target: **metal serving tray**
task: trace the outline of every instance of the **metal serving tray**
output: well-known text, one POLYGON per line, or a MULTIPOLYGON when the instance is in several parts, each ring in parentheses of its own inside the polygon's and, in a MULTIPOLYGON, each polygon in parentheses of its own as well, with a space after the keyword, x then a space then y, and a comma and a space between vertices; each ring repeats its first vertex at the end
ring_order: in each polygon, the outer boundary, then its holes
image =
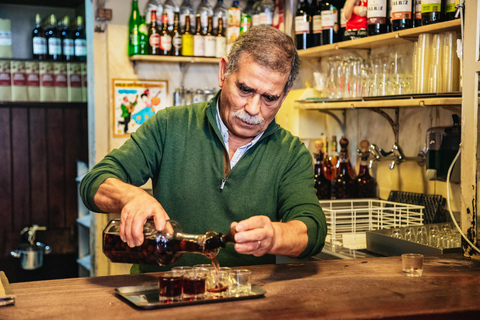
POLYGON ((237 297, 231 296, 232 297, 216 298, 190 301, 186 300, 182 301, 165 303, 159 301, 159 291, 158 284, 152 284, 152 285, 120 287, 115 289, 116 294, 134 306, 141 309, 171 308, 172 307, 194 305, 200 304, 213 303, 260 298, 265 296, 266 291, 259 287, 252 284, 251 294, 237 297))

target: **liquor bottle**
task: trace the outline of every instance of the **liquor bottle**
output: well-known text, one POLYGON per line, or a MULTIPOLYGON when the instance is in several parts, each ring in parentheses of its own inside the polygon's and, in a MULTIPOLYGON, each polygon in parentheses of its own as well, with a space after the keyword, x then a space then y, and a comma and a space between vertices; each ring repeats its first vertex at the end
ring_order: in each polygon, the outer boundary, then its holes
POLYGON ((318 152, 314 154, 315 162, 314 168, 315 178, 315 186, 317 198, 320 200, 331 199, 331 181, 325 177, 323 164, 324 158, 324 154, 322 150, 324 146, 324 142, 320 140, 315 142, 315 147, 318 152))
POLYGON ((231 7, 228 10, 227 33, 227 55, 230 51, 231 47, 240 34, 240 28, 241 10, 238 0, 234 0, 231 7))
POLYGON ((392 31, 396 31, 405 29, 413 27, 414 17, 413 18, 414 10, 414 0, 405 0, 403 1, 391 0, 391 10, 390 8, 391 16, 391 21, 392 31))
POLYGON ((191 253, 202 254, 211 259, 215 259, 221 249, 226 247, 227 243, 234 243, 235 229, 230 229, 226 235, 212 231, 202 234, 189 234, 183 233, 180 225, 173 220, 169 220, 164 231, 158 232, 155 228, 153 220, 147 220, 143 228, 144 242, 139 246, 131 248, 124 242, 120 239, 120 220, 111 220, 103 232, 103 252, 112 262, 133 263, 139 264, 170 265, 179 260, 183 253, 191 253))
POLYGON ((331 181, 336 177, 337 173, 338 152, 337 149, 337 140, 335 134, 333 137, 332 135, 332 140, 330 143, 330 149, 328 153, 329 154, 324 154, 324 168, 325 176, 331 181))
POLYGON ((194 45, 193 34, 192 34, 190 22, 191 22, 190 15, 186 13, 185 18, 185 30, 182 35, 182 56, 193 56, 194 52, 194 45))
POLYGON ((208 0, 201 0, 201 1, 197 8, 197 14, 199 14, 201 18, 201 28, 202 34, 206 34, 208 26, 208 16, 213 16, 213 9, 208 0))
POLYGON ((312 16, 311 21, 311 28, 312 40, 311 38, 312 44, 311 42, 312 47, 321 46, 323 43, 322 30, 321 7, 321 0, 312 0, 312 6, 313 8, 311 14, 312 16))
POLYGON ((197 13, 196 16, 196 31, 193 37, 193 42, 194 46, 193 55, 199 57, 203 57, 205 54, 205 44, 204 35, 202 31, 201 21, 201 17, 199 13, 197 13))
POLYGON ((45 32, 45 36, 47 41, 48 60, 56 61, 60 60, 61 56, 61 40, 56 25, 56 18, 54 14, 52 14, 49 19, 50 23, 45 32))
POLYGON ((181 56, 182 46, 182 36, 180 31, 179 16, 179 12, 175 12, 174 15, 174 24, 172 34, 172 50, 171 52, 172 56, 181 56))
POLYGON ((195 9, 191 1, 189 0, 184 0, 181 5, 180 8, 180 13, 179 17, 180 25, 180 29, 182 33, 185 31, 185 15, 189 13, 190 21, 190 27, 191 29, 195 29, 195 9))
POLYGON ((309 11, 308 4, 307 0, 300 0, 298 4, 295 19, 295 33, 296 45, 297 49, 301 50, 302 49, 306 49, 312 47, 311 21, 312 18, 309 11))
POLYGON ((204 37, 205 47, 205 57, 215 57, 216 53, 216 38, 213 33, 213 18, 214 17, 210 16, 208 17, 207 32, 204 37))
POLYGON ((227 27, 228 11, 227 7, 225 5, 223 0, 217 0, 217 2, 213 10, 213 26, 214 34, 218 34, 218 20, 221 16, 223 23, 223 30, 226 30, 227 27))
POLYGON ((227 40, 225 36, 225 34, 223 26, 223 18, 219 16, 218 21, 218 30, 216 38, 216 57, 219 58, 226 56, 227 40))
POLYGON ((157 21, 157 14, 156 9, 152 9, 151 11, 150 9, 150 17, 149 21, 151 22, 148 34, 148 54, 153 55, 159 55, 160 53, 160 32, 158 28, 157 21))
POLYGON ((74 45, 75 61, 80 62, 86 62, 87 52, 86 36, 85 31, 83 25, 83 17, 81 16, 77 16, 76 23, 76 27, 73 32, 74 45))
POLYGON ((367 140, 362 140, 360 143, 360 149, 357 151, 360 156, 360 162, 359 173, 356 179, 356 198, 376 198, 376 182, 374 178, 370 175, 369 168, 369 155, 368 148, 370 144, 367 140))
POLYGON ((62 49, 62 59, 60 60, 67 61, 73 61, 75 56, 74 51, 74 42, 71 31, 70 30, 70 20, 68 16, 65 16, 62 20, 63 22, 62 27, 60 30, 60 34, 62 49))
MULTIPOLYGON (((174 18, 174 13, 180 11, 179 7, 176 1, 174 0, 166 0, 163 6, 163 12, 167 13, 168 21, 168 26, 167 30, 172 32, 173 28, 174 18)), ((163 20, 163 13, 162 14, 162 22, 163 20)), ((163 29, 163 24, 162 26, 162 31, 163 29)))
POLYGON ((443 21, 447 21, 456 19, 456 11, 457 13, 456 4, 457 0, 445 0, 444 8, 443 21))
POLYGON ((146 24, 146 20, 145 17, 141 16, 140 19, 141 21, 139 27, 139 53, 140 55, 144 55, 148 54, 148 45, 149 47, 148 40, 148 33, 149 31, 146 24))
POLYGON ((241 16, 240 29, 240 35, 246 32, 252 27, 252 23, 253 7, 254 2, 253 0, 249 0, 246 7, 242 12, 241 16))
POLYGON ((339 28, 338 21, 338 12, 337 8, 333 4, 333 3, 328 0, 324 0, 321 7, 322 31, 323 45, 330 44, 338 42, 338 32, 339 28))
POLYGON ((140 13, 138 7, 138 0, 132 0, 132 7, 131 14, 129 20, 129 32, 128 51, 128 55, 130 56, 139 54, 140 50, 139 37, 139 28, 141 21, 140 13))
POLYGON ((32 45, 33 59, 42 61, 47 59, 47 41, 45 37, 45 32, 41 26, 42 20, 40 14, 36 14, 36 23, 35 27, 32 32, 32 45))
POLYGON ((162 15, 162 30, 160 34, 160 45, 159 49, 160 55, 169 55, 171 54, 172 46, 172 38, 171 34, 168 30, 168 24, 169 26, 168 17, 168 13, 164 11, 162 15))
POLYGON ((252 9, 253 13, 252 18, 252 27, 260 25, 260 12, 261 0, 256 0, 253 5, 252 9))
POLYGON ((144 12, 145 22, 148 30, 150 30, 152 21, 151 19, 152 15, 151 14, 152 10, 155 10, 157 19, 156 23, 158 29, 161 24, 161 18, 163 10, 163 8, 162 4, 160 0, 149 0, 145 6, 144 12))
POLYGON ((423 0, 414 0, 414 8, 415 12, 414 23, 414 27, 418 27, 422 25, 421 5, 422 1, 423 0))
POLYGON ((338 162, 337 169, 338 172, 336 177, 332 181, 333 186, 332 191, 332 199, 350 199, 354 197, 356 193, 355 190, 355 182, 354 177, 351 176, 352 167, 349 159, 348 144, 348 140, 343 136, 340 141, 341 149, 338 162))
POLYGON ((386 33, 389 31, 388 24, 388 20, 389 16, 387 0, 368 0, 367 17, 367 21, 368 25, 367 30, 369 36, 386 33))
POLYGON ((272 26, 273 19, 274 3, 272 0, 261 0, 259 8, 259 11, 260 25, 267 25, 272 26))
POLYGON ((421 13, 422 25, 426 25, 439 22, 442 20, 442 0, 432 0, 427 2, 429 3, 425 3, 428 1, 423 0, 421 6, 421 13))

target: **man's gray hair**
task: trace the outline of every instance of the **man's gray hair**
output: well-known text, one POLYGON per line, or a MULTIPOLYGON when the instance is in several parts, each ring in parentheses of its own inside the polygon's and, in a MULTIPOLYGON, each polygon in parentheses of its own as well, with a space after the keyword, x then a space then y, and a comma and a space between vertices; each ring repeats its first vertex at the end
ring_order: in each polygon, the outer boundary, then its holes
POLYGON ((243 34, 235 41, 230 50, 228 64, 227 62, 225 77, 227 77, 232 73, 238 71, 240 59, 244 53, 252 57, 255 62, 272 70, 282 73, 290 73, 286 84, 284 88, 284 94, 292 87, 299 73, 300 63, 299 57, 294 43, 291 37, 282 32, 277 29, 270 26, 263 25, 253 27, 247 32, 243 34))

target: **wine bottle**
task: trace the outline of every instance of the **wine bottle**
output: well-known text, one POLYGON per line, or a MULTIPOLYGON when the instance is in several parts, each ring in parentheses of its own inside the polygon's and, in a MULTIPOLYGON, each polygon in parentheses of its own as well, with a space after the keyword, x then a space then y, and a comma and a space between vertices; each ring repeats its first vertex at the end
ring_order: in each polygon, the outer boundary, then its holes
POLYGON ((40 14, 36 14, 36 24, 32 32, 32 45, 33 59, 42 61, 47 59, 47 41, 45 37, 45 32, 41 26, 42 20, 40 14))
POLYGON ((421 6, 421 1, 423 0, 414 0, 414 27, 418 27, 422 25, 421 6))
POLYGON ((414 16, 413 18, 414 10, 414 0, 401 0, 403 1, 395 0, 391 0, 391 19, 392 31, 396 31, 414 27, 413 26, 414 22, 414 16))
POLYGON ((160 53, 160 32, 158 28, 157 21, 157 13, 156 9, 152 9, 151 11, 150 9, 150 26, 148 34, 148 54, 153 55, 159 55, 160 53))
POLYGON ((388 25, 388 21, 387 17, 389 17, 388 6, 387 0, 368 0, 367 17, 367 24, 368 22, 367 31, 369 36, 386 33, 389 31, 388 25))
POLYGON ((421 13, 422 25, 426 25, 436 23, 441 21, 442 19, 442 0, 433 0, 427 1, 423 0, 421 6, 421 13))
POLYGON ((49 21, 50 23, 46 30, 45 35, 47 42, 48 60, 56 61, 60 60, 61 56, 61 40, 56 25, 56 18, 54 14, 51 14, 49 21))
POLYGON ((447 21, 456 19, 456 11, 457 13, 456 4, 456 0, 445 0, 444 11, 443 17, 443 21, 447 21))
POLYGON ((83 17, 81 16, 77 16, 76 23, 76 27, 74 30, 73 35, 74 43, 75 61, 80 62, 85 62, 87 57, 86 36, 85 31, 83 25, 83 17))
POLYGON ((185 30, 182 35, 182 56, 193 56, 194 52, 194 49, 193 34, 191 31, 191 24, 190 14, 186 14, 185 17, 185 30))
POLYGON ((315 180, 315 186, 317 198, 321 200, 331 199, 331 181, 325 177, 324 172, 323 162, 324 158, 324 154, 322 151, 324 145, 324 141, 319 140, 315 142, 315 148, 317 149, 317 153, 314 154, 315 162, 314 168, 315 180))
POLYGON ((339 156, 339 161, 337 167, 338 174, 332 182, 333 187, 332 190, 332 199, 349 199, 354 198, 355 194, 356 194, 354 177, 351 176, 352 171, 352 167, 349 158, 348 146, 349 142, 345 137, 342 137, 340 141, 341 149, 339 156))
POLYGON ((298 4, 295 19, 295 30, 296 46, 298 50, 305 49, 312 47, 311 21, 311 16, 309 11, 308 4, 307 0, 300 0, 298 4))
POLYGON ((136 55, 140 53, 139 34, 139 28, 141 21, 140 13, 138 7, 138 0, 132 0, 132 7, 130 16, 129 21, 129 30, 128 53, 129 56, 136 55))
POLYGON ((337 140, 336 135, 332 136, 332 140, 330 143, 330 149, 328 153, 329 154, 324 154, 324 169, 325 175, 327 179, 332 180, 336 177, 337 173, 338 152, 337 149, 337 140))
POLYGON ((339 41, 338 36, 339 25, 338 16, 338 12, 337 7, 333 5, 333 3, 328 0, 324 0, 321 7, 322 31, 323 45, 335 43, 339 41))
POLYGON ((65 61, 73 61, 75 57, 74 48, 74 42, 71 31, 70 30, 70 20, 68 16, 63 17, 63 25, 60 31, 60 35, 62 46, 62 60, 65 61))
POLYGON ((322 31, 322 25, 320 0, 312 0, 312 11, 311 15, 312 15, 311 21, 312 47, 314 47, 319 46, 323 44, 322 31))
POLYGON ((376 198, 376 182, 374 178, 370 175, 369 168, 369 162, 368 160, 370 155, 368 151, 368 148, 370 144, 367 140, 361 140, 358 152, 360 156, 360 162, 359 173, 356 179, 356 198, 376 198))

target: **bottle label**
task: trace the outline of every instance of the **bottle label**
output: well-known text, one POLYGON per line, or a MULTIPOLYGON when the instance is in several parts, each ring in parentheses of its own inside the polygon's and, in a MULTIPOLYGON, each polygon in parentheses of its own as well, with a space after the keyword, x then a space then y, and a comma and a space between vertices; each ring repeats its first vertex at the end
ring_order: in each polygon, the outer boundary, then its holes
POLYGON ((441 0, 422 0, 421 3, 421 11, 422 15, 424 13, 441 12, 441 0))
POLYGON ((216 40, 216 52, 215 56, 218 58, 220 58, 224 56, 226 56, 226 38, 224 37, 218 37, 217 35, 216 40))
POLYGON ((138 30, 137 28, 133 28, 130 34, 130 44, 134 46, 137 46, 138 44, 138 30))
POLYGON ((29 73, 31 74, 27 74, 27 86, 32 87, 38 87, 40 86, 40 82, 39 75, 38 73, 29 73))
POLYGON ((173 47, 177 50, 181 50, 182 46, 182 36, 178 34, 174 36, 172 40, 173 47))
POLYGON ((74 54, 74 43, 73 39, 63 39, 63 55, 66 56, 73 56, 74 54))
POLYGON ((157 49, 160 45, 160 35, 158 34, 151 34, 149 38, 149 43, 150 47, 154 48, 157 47, 157 49))
POLYGON ((204 56, 205 54, 205 43, 204 36, 199 35, 195 35, 193 38, 194 47, 193 54, 195 56, 204 56))
POLYGON ((86 47, 86 40, 84 39, 76 39, 75 42, 75 56, 86 56, 87 52, 86 47))
POLYGON ((67 86, 67 76, 64 74, 56 74, 54 77, 55 87, 64 88, 68 87, 67 86))
POLYGON ((260 24, 263 25, 270 25, 271 27, 273 19, 272 12, 261 12, 259 15, 260 20, 260 24))
POLYGON ((212 36, 205 36, 204 40, 205 42, 205 56, 208 57, 215 57, 216 53, 216 37, 212 36))
POLYGON ((233 26, 229 26, 228 28, 227 26, 227 40, 228 44, 232 44, 239 36, 240 31, 240 27, 233 26))
POLYGON ((305 15, 301 15, 303 16, 296 16, 295 19, 295 33, 298 34, 306 33, 310 33, 310 24, 308 20, 309 17, 305 15))
POLYGON ((44 87, 52 87, 54 86, 54 82, 53 75, 48 73, 44 73, 46 74, 41 74, 41 86, 44 87))
POLYGON ((3 46, 11 46, 12 44, 12 38, 11 31, 7 30, 0 30, 0 45, 3 46))
POLYGON ((368 25, 369 24, 385 24, 386 22, 387 10, 387 5, 386 0, 370 0, 372 1, 368 1, 367 14, 368 25))
POLYGON ((170 35, 166 34, 165 34, 160 37, 160 48, 161 50, 170 51, 172 47, 172 39, 170 35))
POLYGON ((338 18, 337 11, 336 9, 332 10, 327 10, 321 11, 321 15, 322 27, 323 30, 334 28, 335 24, 339 23, 338 22, 338 18))
POLYGON ((420 20, 421 20, 421 2, 423 1, 419 0, 415 0, 415 19, 420 20))
POLYGON ((25 73, 21 72, 16 72, 12 74, 12 82, 14 86, 26 86, 27 82, 26 83, 26 78, 25 73))
POLYGON ((47 43, 45 38, 43 37, 34 37, 33 40, 33 54, 46 54, 47 52, 47 43))
POLYGON ((54 38, 52 37, 48 39, 48 45, 49 51, 48 49, 49 55, 60 54, 62 53, 61 48, 61 40, 58 38, 54 38))
POLYGON ((313 33, 316 34, 321 33, 322 31, 322 19, 321 15, 317 15, 313 16, 313 33))
POLYGON ((185 56, 193 56, 193 46, 194 48, 193 40, 193 36, 190 34, 186 34, 182 35, 182 55, 185 56))
POLYGON ((256 26, 260 25, 260 18, 259 14, 254 14, 252 17, 252 26, 256 26))
POLYGON ((393 0, 391 3, 391 16, 392 20, 411 19, 412 19, 411 5, 411 1, 413 0, 393 0))
POLYGON ((446 4, 445 12, 448 13, 452 13, 456 12, 456 0, 447 0, 445 6, 446 4))
POLYGON ((232 7, 228 9, 228 15, 227 28, 230 27, 236 27, 240 28, 241 10, 240 8, 239 8, 232 7))
POLYGON ((242 34, 248 31, 252 26, 252 19, 250 15, 246 14, 242 14, 241 18, 240 33, 241 34, 242 34))

